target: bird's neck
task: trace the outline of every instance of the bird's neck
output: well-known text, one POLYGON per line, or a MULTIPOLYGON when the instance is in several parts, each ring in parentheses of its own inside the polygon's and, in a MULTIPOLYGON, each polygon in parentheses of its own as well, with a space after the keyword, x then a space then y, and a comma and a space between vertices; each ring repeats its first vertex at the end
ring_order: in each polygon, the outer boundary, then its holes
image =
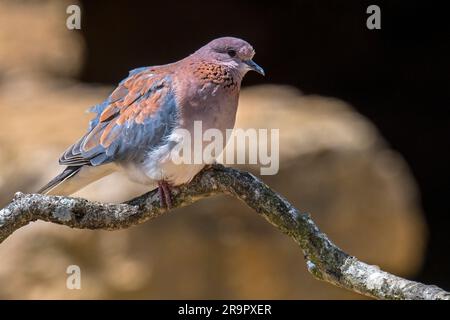
POLYGON ((239 90, 243 76, 240 71, 233 66, 229 65, 221 64, 211 61, 204 60, 198 59, 191 64, 192 70, 192 75, 197 78, 201 82, 208 83, 212 83, 217 85, 221 88, 225 90, 229 91, 239 90))

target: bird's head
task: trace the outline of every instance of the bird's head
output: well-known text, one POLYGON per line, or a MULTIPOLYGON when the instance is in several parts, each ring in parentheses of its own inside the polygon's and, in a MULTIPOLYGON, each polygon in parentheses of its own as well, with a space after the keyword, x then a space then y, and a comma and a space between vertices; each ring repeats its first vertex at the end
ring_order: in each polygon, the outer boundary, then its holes
POLYGON ((196 53, 200 55, 205 59, 214 61, 216 63, 227 66, 231 69, 237 70, 242 76, 250 70, 255 71, 262 75, 265 74, 263 69, 252 60, 255 53, 255 51, 249 43, 241 39, 232 37, 221 37, 223 38, 218 38, 210 42, 198 50, 196 53))

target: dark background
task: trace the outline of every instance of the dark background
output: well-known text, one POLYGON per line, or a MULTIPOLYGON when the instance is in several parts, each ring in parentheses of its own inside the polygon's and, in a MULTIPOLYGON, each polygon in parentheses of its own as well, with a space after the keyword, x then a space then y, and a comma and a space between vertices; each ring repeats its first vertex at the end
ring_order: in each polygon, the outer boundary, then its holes
POLYGON ((450 268, 450 237, 448 233, 450 226, 450 171, 448 167, 450 160, 449 138, 450 134, 450 25, 447 8, 435 1, 339 1, 307 0, 265 2, 261 1, 167 1, 119 2, 82 0, 83 24, 82 33, 87 45, 87 57, 81 77, 81 81, 114 84, 127 75, 128 70, 140 66, 162 64, 180 59, 215 37, 228 35, 240 37, 250 42, 258 52, 254 59, 265 69, 267 75, 264 79, 253 74, 245 78, 244 86, 268 82, 294 85, 306 94, 317 94, 337 97, 350 103, 376 125, 390 145, 402 154, 410 166, 420 188, 423 206, 430 229, 430 238, 425 265, 417 280, 432 283, 450 290, 450 276, 445 276, 450 268), (367 30, 366 25, 366 7, 375 3, 381 7, 381 30, 367 30))

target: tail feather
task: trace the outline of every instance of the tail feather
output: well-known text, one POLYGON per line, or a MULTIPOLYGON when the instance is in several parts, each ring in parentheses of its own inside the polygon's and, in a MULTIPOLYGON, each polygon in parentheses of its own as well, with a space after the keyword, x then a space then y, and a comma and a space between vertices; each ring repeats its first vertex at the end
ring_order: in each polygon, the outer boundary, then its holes
POLYGON ((68 196, 74 193, 95 181, 100 179, 112 173, 118 169, 113 164, 105 164, 107 165, 95 166, 88 166, 84 165, 80 166, 69 166, 60 174, 53 179, 46 185, 39 190, 38 193, 56 195, 68 196))
POLYGON ((69 179, 74 176, 81 170, 82 166, 69 166, 61 173, 54 178, 39 190, 38 189, 37 193, 45 194, 49 194, 54 189, 69 179))

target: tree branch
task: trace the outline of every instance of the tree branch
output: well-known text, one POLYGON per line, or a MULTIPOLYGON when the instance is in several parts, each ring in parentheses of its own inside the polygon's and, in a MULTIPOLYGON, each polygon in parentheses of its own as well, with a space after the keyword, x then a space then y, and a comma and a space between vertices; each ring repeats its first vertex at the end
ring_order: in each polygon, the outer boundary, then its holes
MULTIPOLYGON (((309 272, 316 278, 367 296, 380 299, 440 299, 450 300, 450 293, 434 286, 407 280, 385 272, 374 266, 366 264, 347 254, 331 242, 318 228, 307 213, 301 213, 286 200, 250 173, 215 164, 199 173, 190 184, 173 188, 173 208, 182 207, 204 198, 221 193, 232 195, 243 201, 273 225, 292 238, 303 250, 309 272)), ((17 193, 11 203, 0 211, 0 243, 15 231, 32 221, 41 220, 64 225, 74 228, 116 230, 130 227, 157 217, 169 211, 161 207, 157 191, 152 191, 122 204, 107 204, 76 198, 17 193)))

